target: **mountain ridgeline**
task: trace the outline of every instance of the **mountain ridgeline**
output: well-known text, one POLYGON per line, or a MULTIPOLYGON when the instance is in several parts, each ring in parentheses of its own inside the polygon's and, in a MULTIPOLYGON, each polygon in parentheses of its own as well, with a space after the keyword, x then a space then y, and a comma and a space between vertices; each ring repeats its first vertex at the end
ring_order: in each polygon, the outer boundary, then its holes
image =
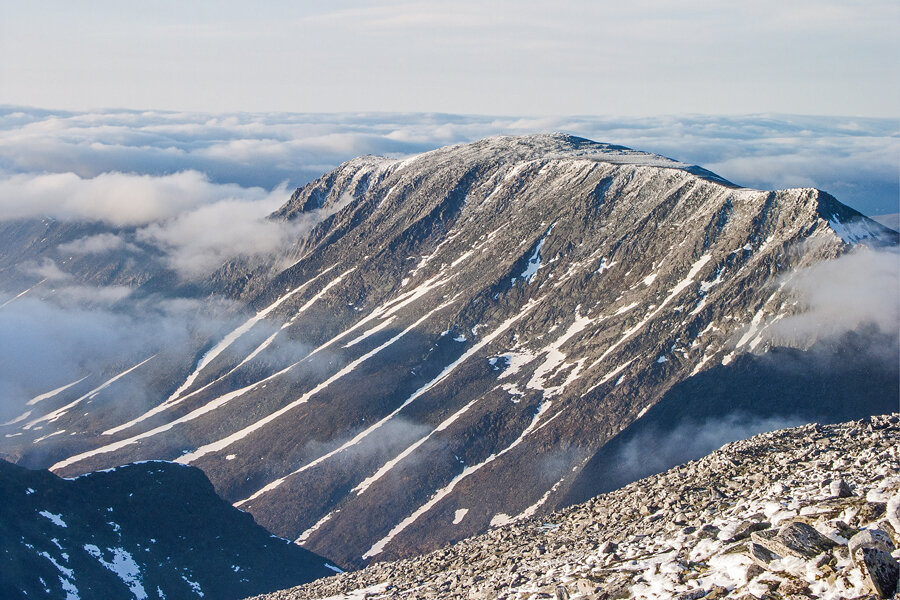
POLYGON ((866 339, 801 341, 777 349, 772 325, 803 309, 785 276, 847 252, 855 245, 896 245, 898 235, 815 189, 760 191, 741 188, 703 169, 634 150, 557 134, 491 138, 398 160, 368 156, 352 160, 297 191, 271 219, 293 220, 315 212, 325 219, 267 270, 232 264, 219 269, 196 289, 228 293, 247 307, 234 327, 199 340, 189 362, 141 356, 104 375, 93 375, 34 405, 31 413, 5 425, 0 449, 20 463, 70 476, 144 459, 167 459, 202 468, 222 496, 253 515, 262 526, 346 567, 417 554, 503 524, 557 509, 648 473, 623 473, 615 449, 670 462, 696 457, 665 453, 658 427, 680 428, 698 456, 727 441, 779 424, 843 420, 896 410, 897 359, 839 359, 848 343, 866 347, 866 339), (153 372, 144 401, 125 402, 121 384, 140 372, 153 372))

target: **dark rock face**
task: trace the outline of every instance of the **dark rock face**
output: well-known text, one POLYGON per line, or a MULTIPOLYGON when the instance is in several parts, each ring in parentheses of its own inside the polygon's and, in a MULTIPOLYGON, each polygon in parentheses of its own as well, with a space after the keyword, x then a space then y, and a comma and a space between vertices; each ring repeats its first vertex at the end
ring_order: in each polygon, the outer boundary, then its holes
POLYGON ((138 598, 240 598, 332 574, 323 559, 287 541, 273 537, 255 523, 250 515, 240 512, 216 496, 207 478, 197 469, 159 462, 126 465, 107 472, 92 473, 72 480, 61 479, 46 471, 30 471, 0 460, 0 596, 7 598, 70 598, 95 599, 138 598))
MULTIPOLYGON (((709 172, 654 155, 562 135, 491 139, 435 151, 402 161, 362 156, 297 191, 273 218, 298 219, 313 210, 329 215, 261 280, 239 266, 223 267, 208 281, 208 289, 227 290, 253 307, 240 326, 206 342, 191 364, 171 364, 168 393, 123 415, 114 388, 63 409, 91 389, 87 382, 40 404, 34 414, 8 427, 22 436, 0 439, 1 449, 24 463, 71 475, 145 458, 163 458, 200 466, 223 496, 254 515, 261 524, 347 566, 416 553, 570 503, 575 495, 598 493, 607 478, 589 469, 605 445, 660 406, 675 410, 672 398, 701 377, 707 388, 721 387, 731 372, 747 373, 746 398, 765 385, 748 354, 768 350, 767 327, 797 308, 780 282, 786 272, 843 254, 851 243, 892 244, 897 236, 817 190, 756 191, 738 188, 709 172), (66 434, 33 441, 62 429, 66 434)), ((896 377, 875 375, 867 392, 846 401, 865 414, 884 411, 882 404, 896 401, 896 377)), ((806 419, 815 400, 808 386, 779 400, 777 414, 806 419)), ((710 406, 729 414, 727 392, 714 401, 690 404, 701 416, 710 406)), ((827 403, 817 419, 834 419, 827 403)))

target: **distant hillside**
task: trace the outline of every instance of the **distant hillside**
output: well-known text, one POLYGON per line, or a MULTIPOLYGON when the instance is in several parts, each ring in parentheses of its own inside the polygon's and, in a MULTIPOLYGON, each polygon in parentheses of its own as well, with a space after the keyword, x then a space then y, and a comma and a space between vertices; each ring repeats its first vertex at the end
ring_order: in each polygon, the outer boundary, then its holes
POLYGON ((210 483, 199 469, 161 462, 133 464, 64 481, 48 471, 30 471, 0 460, 0 595, 3 599, 54 598, 69 600, 160 599, 236 599, 305 582, 334 572, 321 557, 270 534, 256 524, 250 515, 237 510, 216 496, 210 483))

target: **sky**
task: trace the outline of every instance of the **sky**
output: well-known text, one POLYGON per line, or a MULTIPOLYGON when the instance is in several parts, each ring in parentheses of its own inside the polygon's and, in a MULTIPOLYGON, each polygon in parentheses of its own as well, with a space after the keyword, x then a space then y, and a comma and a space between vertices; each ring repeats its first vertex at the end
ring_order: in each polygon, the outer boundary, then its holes
POLYGON ((893 0, 759 0, 752 2, 633 0, 629 2, 503 0, 438 2, 307 1, 163 0, 132 2, 117 0, 38 0, 31 2, 0 0, 0 103, 75 110, 109 107, 211 112, 343 112, 370 111, 521 115, 625 115, 782 113, 897 118, 900 105, 900 4, 893 0))

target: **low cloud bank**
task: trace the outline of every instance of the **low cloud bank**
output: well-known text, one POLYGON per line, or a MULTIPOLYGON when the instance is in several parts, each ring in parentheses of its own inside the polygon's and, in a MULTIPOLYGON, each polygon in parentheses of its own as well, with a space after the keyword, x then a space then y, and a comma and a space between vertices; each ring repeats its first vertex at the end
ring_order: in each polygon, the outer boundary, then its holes
POLYGON ((0 424, 14 418, 25 409, 29 399, 87 376, 92 377, 84 385, 93 385, 155 354, 155 362, 126 379, 116 388, 117 400, 122 408, 137 404, 143 408, 157 401, 160 394, 164 393, 171 373, 160 373, 159 369, 169 361, 190 365, 199 341, 214 335, 234 323, 233 304, 220 300, 152 299, 124 302, 131 290, 119 287, 93 287, 46 281, 26 295, 0 306, 0 424))
POLYGON ((771 341, 778 345, 806 345, 823 340, 834 340, 848 332, 874 328, 884 334, 900 336, 900 253, 896 248, 876 249, 858 246, 850 252, 832 260, 821 262, 791 274, 786 280, 786 287, 798 297, 803 311, 773 323, 767 331, 771 341))
POLYGON ((40 217, 103 223, 112 227, 137 229, 134 240, 110 233, 73 241, 60 248, 60 252, 81 255, 125 250, 140 252, 133 242, 152 245, 163 253, 168 266, 187 279, 201 276, 232 258, 264 256, 305 235, 314 222, 283 224, 265 219, 288 199, 290 190, 312 180, 351 157, 364 154, 401 156, 494 135, 561 131, 654 152, 706 167, 741 185, 763 188, 814 186, 833 192, 839 199, 867 213, 896 213, 899 190, 896 159, 900 146, 896 123, 888 119, 748 116, 740 117, 691 116, 618 119, 599 117, 543 117, 535 118, 430 114, 303 114, 269 113, 213 114, 116 110, 97 112, 67 112, 0 106, 0 220, 40 217))
POLYGON ((346 160, 360 154, 404 155, 499 134, 521 134, 561 131, 601 141, 621 144, 701 165, 738 184, 765 189, 805 186, 819 187, 866 214, 896 213, 900 184, 897 173, 900 144, 896 119, 754 115, 730 117, 689 115, 640 118, 467 116, 442 114, 312 114, 266 113, 215 114, 113 110, 104 112, 68 112, 0 106, 0 180, 20 174, 73 174, 85 180, 113 172, 168 176, 184 171, 202 173, 213 183, 268 190, 286 180, 290 188, 303 185, 346 160))

